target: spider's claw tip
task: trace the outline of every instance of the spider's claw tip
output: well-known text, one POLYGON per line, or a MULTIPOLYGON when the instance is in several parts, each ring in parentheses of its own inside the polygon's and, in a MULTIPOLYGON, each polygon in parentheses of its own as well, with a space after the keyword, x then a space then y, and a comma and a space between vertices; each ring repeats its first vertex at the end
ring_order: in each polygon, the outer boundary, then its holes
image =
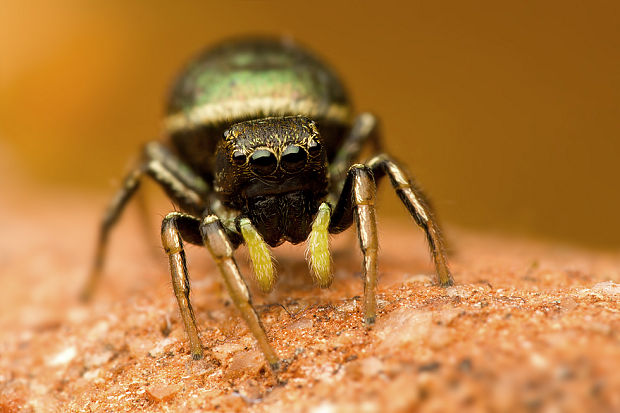
POLYGON ((280 361, 276 361, 278 362, 269 363, 270 368, 273 372, 277 372, 280 370, 281 366, 281 365, 280 361))

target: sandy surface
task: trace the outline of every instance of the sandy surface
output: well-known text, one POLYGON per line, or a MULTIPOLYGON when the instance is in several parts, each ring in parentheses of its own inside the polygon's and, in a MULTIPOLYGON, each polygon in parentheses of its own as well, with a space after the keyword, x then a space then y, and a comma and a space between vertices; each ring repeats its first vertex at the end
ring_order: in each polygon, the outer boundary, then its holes
MULTIPOLYGON (((287 361, 287 368, 276 377, 266 368, 252 338, 220 284, 217 273, 205 249, 190 247, 188 251, 193 290, 192 297, 204 346, 209 350, 204 360, 192 362, 170 284, 166 260, 158 243, 156 215, 151 236, 145 241, 134 210, 128 210, 112 240, 107 269, 100 289, 91 305, 80 304, 77 297, 91 260, 96 224, 106 200, 100 197, 38 191, 36 203, 32 193, 13 194, 0 208, 0 412, 37 411, 297 411, 322 412, 481 411, 620 411, 620 254, 605 254, 534 242, 448 231, 454 254, 450 260, 457 284, 447 290, 431 285, 431 267, 422 234, 411 225, 393 225, 381 213, 379 309, 377 324, 368 330, 361 322, 360 256, 352 230, 333 239, 335 282, 329 290, 314 288, 305 263, 303 246, 276 248, 279 280, 274 292, 267 296, 255 294, 255 302, 277 353, 287 361)), ((238 255, 244 274, 250 274, 245 253, 238 255)))

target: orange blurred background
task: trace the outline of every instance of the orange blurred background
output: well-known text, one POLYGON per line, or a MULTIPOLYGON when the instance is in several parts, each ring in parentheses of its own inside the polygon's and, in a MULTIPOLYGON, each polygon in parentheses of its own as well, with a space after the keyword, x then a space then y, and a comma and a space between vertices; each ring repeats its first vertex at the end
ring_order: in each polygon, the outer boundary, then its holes
MULTIPOLYGON (((344 77, 358 110, 374 111, 382 120, 387 147, 406 163, 431 196, 443 222, 478 229, 511 232, 611 249, 620 246, 620 202, 618 165, 620 125, 620 2, 461 2, 414 4, 407 2, 218 2, 36 1, 2 0, 0 7, 0 148, 30 177, 48 186, 107 191, 110 195, 142 142, 160 137, 162 110, 171 81, 182 65, 204 46, 244 33, 265 33, 291 36, 323 56, 344 77)), ((381 192, 380 217, 406 215, 385 187, 381 192)))

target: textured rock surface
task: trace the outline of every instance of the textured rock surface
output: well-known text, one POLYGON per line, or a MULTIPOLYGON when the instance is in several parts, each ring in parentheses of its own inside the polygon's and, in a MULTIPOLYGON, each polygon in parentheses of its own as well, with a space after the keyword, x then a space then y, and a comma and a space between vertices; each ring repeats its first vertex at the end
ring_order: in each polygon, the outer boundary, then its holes
MULTIPOLYGON (((15 193, 0 209, 0 342, 0 411, 119 411, 135 409, 150 411, 261 411, 370 412, 486 410, 507 411, 610 411, 620 409, 620 356, 619 255, 590 252, 567 247, 448 231, 455 255, 450 259, 457 284, 447 290, 431 285, 431 267, 422 234, 411 225, 389 225, 381 214, 379 312, 376 325, 368 330, 361 324, 361 264, 353 232, 334 238, 335 283, 328 291, 313 286, 304 258, 304 247, 281 247, 275 250, 279 277, 275 291, 267 296, 254 293, 259 312, 276 350, 289 364, 276 379, 266 368, 249 333, 220 284, 216 270, 203 248, 188 248, 193 289, 192 296, 203 343, 210 350, 204 360, 192 361, 169 281, 166 259, 159 249, 156 222, 148 242, 143 237, 134 210, 128 210, 112 240, 107 268, 101 287, 92 303, 84 306, 76 299, 92 255, 96 224, 105 201, 77 194, 39 193, 36 205, 31 193, 15 193)), ((246 275, 250 272, 243 252, 238 255, 246 275)))

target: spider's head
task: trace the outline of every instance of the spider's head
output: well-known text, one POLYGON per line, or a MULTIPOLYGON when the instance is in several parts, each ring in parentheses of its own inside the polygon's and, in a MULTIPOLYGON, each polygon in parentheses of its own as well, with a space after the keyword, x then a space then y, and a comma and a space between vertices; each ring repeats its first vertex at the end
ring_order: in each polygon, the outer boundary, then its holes
POLYGON ((216 187, 218 192, 243 194, 245 198, 257 195, 278 194, 311 187, 316 190, 316 184, 326 186, 326 154, 315 122, 303 116, 288 116, 246 121, 235 124, 224 133, 224 138, 218 146, 216 154, 216 187))
POLYGON ((232 125, 225 133, 216 150, 216 165, 215 188, 226 204, 235 208, 250 217, 261 233, 274 244, 282 238, 299 242, 307 236, 306 221, 311 220, 327 191, 328 183, 326 153, 315 122, 303 116, 288 116, 246 121, 232 125))

